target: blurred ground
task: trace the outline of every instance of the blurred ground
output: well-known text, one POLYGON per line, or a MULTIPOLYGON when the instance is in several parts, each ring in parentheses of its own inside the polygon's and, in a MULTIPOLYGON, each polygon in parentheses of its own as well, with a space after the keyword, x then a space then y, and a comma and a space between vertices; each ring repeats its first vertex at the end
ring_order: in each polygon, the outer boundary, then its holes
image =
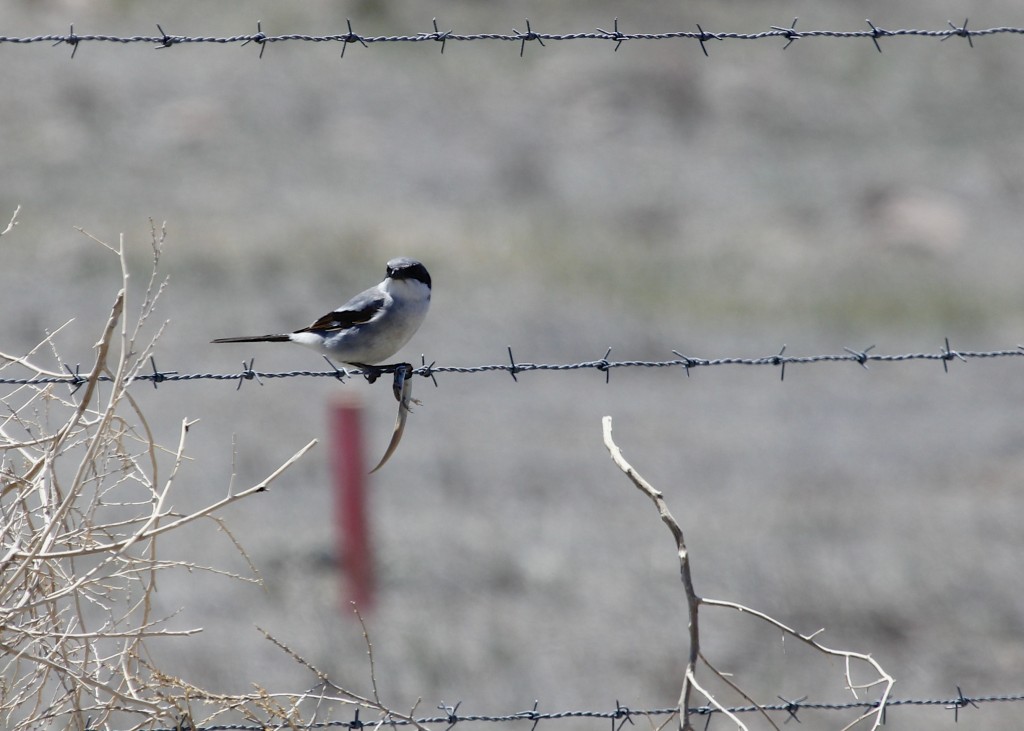
MULTIPOLYGON (((260 370, 321 369, 318 355, 288 346, 208 346, 210 338, 299 327, 380 277, 391 255, 422 258, 436 281, 432 315, 404 354, 449 366, 502 362, 509 344, 520 361, 565 362, 600 358, 663 359, 674 349, 699 357, 826 353, 876 344, 878 352, 937 351, 947 335, 956 349, 1013 348, 1022 338, 1020 211, 1024 201, 1023 58, 1013 37, 965 40, 883 39, 881 56, 869 41, 711 42, 707 59, 696 42, 596 43, 503 44, 351 46, 276 43, 265 50, 205 45, 169 48, 89 44, 78 49, 0 45, 0 219, 22 204, 19 228, 0 242, 0 351, 25 352, 70 317, 78 322, 57 340, 63 359, 85 364, 118 284, 114 259, 73 227, 112 241, 122 232, 145 273, 150 217, 169 226, 162 269, 172 280, 160 313, 171 321, 157 353, 161 369, 232 373, 253 354, 260 370)), ((379 606, 368 618, 382 697, 397 708, 461 701, 464 714, 573 709, 670 706, 676 701, 685 655, 685 611, 671 539, 650 506, 612 466, 601 443, 600 416, 611 413, 625 456, 664 493, 687 533, 699 593, 749 604, 839 647, 872 653, 897 679, 897 697, 1017 693, 1024 660, 1021 501, 1020 364, 1006 361, 939 364, 839 365, 787 369, 710 369, 692 373, 616 370, 606 386, 600 373, 450 376, 415 384, 423 400, 393 461, 373 479, 373 511, 381 580, 379 606)), ((13 2, 4 12, 2 34, 78 33, 228 35, 250 32, 335 34, 350 16, 358 33, 389 35, 429 30, 431 17, 458 32, 506 32, 530 18, 536 31, 583 32, 619 19, 623 31, 755 32, 800 17, 799 28, 919 27, 1024 25, 1022 10, 1012 2, 700 3, 545 3, 420 5, 365 1, 361 3, 13 2)), ((256 632, 257 623, 357 691, 369 687, 361 628, 340 607, 339 575, 332 569, 328 451, 323 445, 264 495, 231 508, 226 519, 266 580, 263 589, 201 574, 164 579, 159 597, 178 625, 205 627, 201 639, 154 648, 168 670, 218 690, 303 689, 313 681, 256 632)), ((366 397, 370 461, 386 444, 394 409, 387 388, 294 379, 258 385, 205 382, 138 388, 137 398, 164 442, 174 442, 182 418, 199 418, 176 503, 182 510, 224 493, 235 461, 240 485, 259 480, 311 438, 325 438, 326 406, 342 387, 366 397)), ((751 623, 708 613, 705 651, 757 696, 844 700, 840 665, 808 656, 751 623)), ((228 538, 202 525, 165 551, 245 571, 228 538)), ((891 711, 886 728, 915 729, 953 723, 949 711, 891 711)), ((1018 715, 1010 704, 964 710, 996 728, 1018 715)))

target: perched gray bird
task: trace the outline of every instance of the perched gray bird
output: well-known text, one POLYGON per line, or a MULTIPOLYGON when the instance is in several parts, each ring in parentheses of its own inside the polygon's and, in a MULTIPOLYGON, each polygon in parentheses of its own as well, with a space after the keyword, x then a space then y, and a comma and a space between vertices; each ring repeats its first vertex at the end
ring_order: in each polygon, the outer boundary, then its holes
POLYGON ((381 283, 358 294, 339 308, 326 314, 307 327, 285 334, 216 338, 213 343, 270 342, 290 341, 310 347, 337 361, 360 367, 378 364, 390 357, 406 344, 422 323, 428 311, 431 295, 431 278, 423 264, 411 258, 394 258, 387 263, 387 276, 381 283))

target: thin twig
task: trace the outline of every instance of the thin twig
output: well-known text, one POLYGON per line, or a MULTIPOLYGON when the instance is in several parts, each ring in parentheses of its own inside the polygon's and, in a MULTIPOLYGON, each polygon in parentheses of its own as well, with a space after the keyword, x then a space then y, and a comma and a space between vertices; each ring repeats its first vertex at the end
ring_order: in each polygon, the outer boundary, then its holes
POLYGON ((9 233, 17 224, 16 220, 21 208, 21 204, 17 205, 13 214, 9 222, 4 230, 0 232, 0 237, 1 237, 9 233))
POLYGON ((361 707, 381 713, 384 719, 391 719, 400 720, 407 724, 411 725, 420 731, 431 731, 410 715, 406 715, 388 708, 378 700, 366 697, 342 687, 331 681, 327 674, 315 666, 308 660, 300 655, 262 628, 256 627, 271 642, 301 665, 314 673, 321 684, 331 688, 344 697, 346 702, 357 704, 361 707))
MULTIPOLYGON (((186 524, 207 516, 235 502, 256 493, 265 491, 273 481, 317 444, 319 440, 313 439, 296 452, 268 476, 258 483, 240 492, 232 494, 205 507, 181 517, 176 520, 144 531, 121 541, 93 545, 82 548, 31 554, 33 559, 51 559, 90 555, 98 553, 117 552, 134 542, 152 537, 175 530, 186 524)), ((30 555, 18 551, 14 556, 20 558, 24 558, 30 555)))
POLYGON ((602 420, 603 426, 604 442, 613 461, 627 476, 639 490, 650 498, 655 505, 662 520, 669 529, 675 541, 680 567, 681 578, 687 602, 689 635, 689 652, 686 669, 679 699, 680 717, 680 728, 687 731, 692 728, 689 717, 690 696, 693 685, 692 681, 700 651, 700 639, 698 617, 698 612, 701 599, 696 593, 693 586, 688 552, 682 530, 671 513, 661 493, 646 481, 625 459, 612 437, 612 418, 606 415, 602 420))
POLYGON ((858 700, 857 690, 865 690, 881 685, 885 687, 875 707, 870 709, 845 727, 843 730, 851 728, 862 720, 875 716, 871 729, 877 729, 881 725, 884 711, 895 681, 874 658, 867 654, 830 648, 814 639, 821 633, 821 629, 809 635, 802 634, 767 614, 735 602, 705 598, 701 602, 707 606, 717 606, 732 609, 744 614, 748 614, 782 631, 787 635, 795 638, 824 654, 845 659, 845 675, 848 689, 858 700), (877 679, 867 683, 853 683, 850 664, 854 659, 870 666, 877 674, 877 679))
POLYGON ((353 610, 361 626, 364 640, 367 650, 367 654, 369 663, 370 677, 374 700, 379 704, 380 698, 377 683, 373 647, 364 619, 355 602, 352 602, 353 610))

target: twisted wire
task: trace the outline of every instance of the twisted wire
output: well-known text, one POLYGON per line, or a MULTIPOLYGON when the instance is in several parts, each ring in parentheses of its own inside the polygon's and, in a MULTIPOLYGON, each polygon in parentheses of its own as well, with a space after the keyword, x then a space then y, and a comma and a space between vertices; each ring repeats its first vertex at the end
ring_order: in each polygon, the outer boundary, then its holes
MULTIPOLYGON (((412 374, 433 379, 442 374, 466 375, 493 372, 507 373, 517 380, 518 374, 538 371, 565 372, 583 370, 596 370, 604 373, 607 382, 613 369, 642 368, 649 369, 678 368, 688 375, 692 369, 729 366, 767 366, 780 368, 780 377, 784 379, 786 366, 853 363, 868 369, 870 363, 894 363, 919 361, 940 362, 947 371, 950 362, 1024 357, 1024 346, 1008 349, 981 351, 953 350, 948 339, 939 351, 884 354, 871 352, 874 346, 861 350, 846 348, 844 353, 799 356, 786 354, 786 345, 778 353, 757 357, 731 357, 709 358, 691 357, 673 350, 675 358, 663 360, 609 360, 611 348, 599 359, 567 363, 547 363, 517 362, 509 346, 508 362, 466 366, 440 366, 421 358, 422 364, 417 367, 409 366, 412 374)), ((161 371, 156 366, 155 359, 150 358, 151 372, 139 372, 131 377, 131 382, 151 382, 154 387, 167 382, 179 383, 207 380, 237 382, 239 386, 246 380, 298 378, 331 378, 343 381, 346 377, 363 376, 372 381, 385 373, 392 373, 403 364, 391 364, 368 369, 338 368, 329 362, 331 370, 256 371, 252 358, 238 372, 228 373, 161 371)), ((66 384, 75 388, 89 381, 90 375, 64 364, 67 375, 51 375, 19 378, 0 376, 0 385, 31 386, 66 384)), ((112 377, 101 373, 96 380, 100 382, 110 382, 112 377)))
POLYGON ((1001 26, 978 29, 968 28, 968 18, 958 25, 949 20, 945 29, 885 29, 866 19, 867 29, 837 30, 830 29, 798 30, 796 17, 789 25, 774 25, 765 30, 753 32, 709 32, 697 23, 697 31, 681 30, 658 32, 626 32, 619 29, 619 19, 615 18, 611 30, 600 28, 581 32, 559 33, 542 32, 534 29, 530 20, 525 20, 525 30, 512 29, 508 32, 456 33, 452 29, 441 30, 435 17, 432 30, 396 35, 364 35, 354 31, 352 21, 348 19, 346 32, 320 35, 297 33, 272 35, 263 31, 262 22, 257 22, 257 32, 222 36, 193 36, 168 33, 160 24, 156 25, 159 34, 143 34, 124 36, 100 33, 77 33, 72 23, 68 32, 22 36, 0 36, 0 44, 22 45, 40 43, 72 46, 72 58, 81 45, 89 43, 146 44, 161 49, 193 44, 247 45, 253 42, 260 47, 260 58, 269 45, 287 42, 342 43, 341 57, 349 45, 357 43, 364 47, 374 44, 440 42, 442 54, 449 42, 508 42, 520 44, 520 56, 524 53, 526 44, 535 42, 541 46, 548 42, 593 40, 612 42, 616 51, 626 42, 645 42, 681 39, 698 41, 704 54, 708 56, 707 41, 780 39, 786 41, 784 49, 801 39, 869 39, 881 53, 880 39, 919 37, 944 41, 954 37, 965 38, 973 48, 973 38, 998 35, 1024 35, 1024 27, 1001 26))
MULTIPOLYGON (((386 716, 372 721, 360 720, 358 709, 352 720, 329 720, 297 726, 306 730, 346 728, 354 730, 387 726, 393 727, 418 725, 422 727, 443 727, 444 731, 449 731, 459 724, 484 723, 533 722, 532 731, 542 722, 572 719, 590 719, 612 721, 612 731, 620 731, 623 725, 641 717, 656 718, 670 718, 678 713, 678 708, 633 709, 615 702, 615 708, 607 710, 579 710, 552 712, 538 711, 539 702, 535 701, 532 709, 509 714, 459 714, 461 702, 451 706, 443 703, 437 707, 444 714, 413 719, 386 716)), ((710 717, 725 712, 733 714, 752 713, 785 713, 787 721, 791 719, 801 722, 797 714, 803 711, 820 711, 833 712, 854 710, 869 711, 878 708, 879 701, 855 701, 844 703, 827 703, 811 702, 804 698, 791 700, 780 697, 780 703, 729 707, 724 710, 710 706, 702 706, 689 709, 693 715, 710 717)), ((979 708, 981 704, 1001 702, 1015 703, 1024 701, 1024 694, 1007 695, 966 696, 957 688, 957 696, 949 698, 922 698, 888 699, 884 708, 901 707, 921 708, 938 706, 954 712, 954 721, 958 720, 959 712, 968 707, 979 708)), ((193 731, 264 731, 264 727, 247 724, 219 724, 195 727, 193 731)), ((178 731, 175 729, 157 729, 154 731, 178 731)))

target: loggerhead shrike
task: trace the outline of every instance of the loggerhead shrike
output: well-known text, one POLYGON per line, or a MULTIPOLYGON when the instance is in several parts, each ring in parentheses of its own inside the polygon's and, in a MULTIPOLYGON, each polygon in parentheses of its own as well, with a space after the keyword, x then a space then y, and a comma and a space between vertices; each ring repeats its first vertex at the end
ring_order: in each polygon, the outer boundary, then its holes
POLYGON ((417 260, 402 257, 387 262, 387 276, 381 283, 358 294, 339 308, 326 314, 309 326, 291 333, 214 339, 212 343, 266 342, 290 341, 310 347, 340 362, 360 367, 378 364, 395 354, 408 341, 421 325, 428 311, 431 295, 431 278, 423 264, 417 260))

